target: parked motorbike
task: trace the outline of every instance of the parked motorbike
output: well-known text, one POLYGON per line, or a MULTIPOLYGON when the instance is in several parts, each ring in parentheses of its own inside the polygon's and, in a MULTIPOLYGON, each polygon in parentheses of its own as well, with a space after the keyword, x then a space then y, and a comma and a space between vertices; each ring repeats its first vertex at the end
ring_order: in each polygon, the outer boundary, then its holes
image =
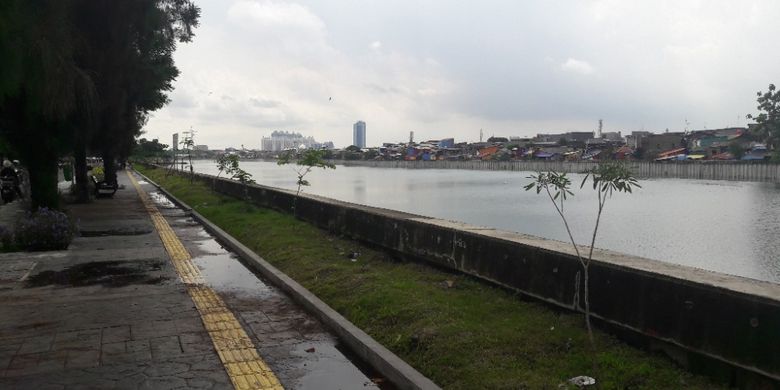
POLYGON ((5 203, 11 202, 15 199, 16 195, 16 182, 13 177, 8 176, 0 177, 0 196, 5 203))

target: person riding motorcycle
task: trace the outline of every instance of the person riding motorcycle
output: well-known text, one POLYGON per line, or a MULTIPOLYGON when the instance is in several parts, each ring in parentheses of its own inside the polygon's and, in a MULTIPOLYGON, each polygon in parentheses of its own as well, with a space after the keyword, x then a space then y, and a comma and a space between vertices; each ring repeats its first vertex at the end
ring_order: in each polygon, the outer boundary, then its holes
POLYGON ((0 171, 0 178, 7 178, 13 180, 13 187, 15 192, 19 198, 22 198, 22 195, 20 187, 20 179, 14 166, 9 160, 3 160, 3 167, 0 171))

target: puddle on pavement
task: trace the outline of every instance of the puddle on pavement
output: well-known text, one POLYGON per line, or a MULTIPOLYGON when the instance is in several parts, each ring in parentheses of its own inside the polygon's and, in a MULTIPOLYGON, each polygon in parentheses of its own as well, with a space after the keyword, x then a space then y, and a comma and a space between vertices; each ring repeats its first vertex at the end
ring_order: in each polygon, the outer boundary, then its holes
POLYGON ((385 380, 371 368, 366 365, 357 365, 358 360, 350 353, 339 345, 328 342, 316 342, 314 343, 302 343, 297 345, 290 351, 290 355, 300 358, 292 365, 301 370, 302 374, 294 380, 296 389, 326 390, 333 389, 343 389, 345 383, 361 383, 363 389, 372 389, 393 390, 397 388, 385 380))
POLYGON ((143 180, 139 180, 138 183, 139 185, 150 184, 147 181, 143 180))
POLYGON ((159 208, 176 208, 173 202, 168 199, 163 193, 156 191, 147 192, 150 197, 159 208))
POLYGON ((151 261, 121 261, 93 262, 75 265, 59 271, 43 271, 29 277, 25 282, 25 288, 41 287, 51 285, 80 287, 98 285, 111 288, 122 287, 134 284, 144 284, 148 285, 161 284, 169 279, 160 274, 163 262, 151 261))
MULTIPOLYGON (((292 346, 289 354, 294 357, 291 363, 292 372, 288 372, 297 389, 325 390, 334 389, 346 389, 345 384, 360 384, 360 388, 371 389, 393 390, 397 389, 381 375, 349 350, 341 347, 334 339, 329 341, 303 342, 292 346)), ((192 258, 207 284, 230 302, 231 297, 242 299, 272 299, 282 294, 266 284, 240 261, 238 257, 225 249, 206 232, 202 231, 207 238, 193 242, 203 251, 209 254, 192 258)), ((303 311, 298 307, 290 302, 282 305, 290 307, 284 310, 303 311)), ((322 332, 322 326, 317 322, 312 332, 322 332)), ((286 313, 274 313, 283 317, 286 313)), ((304 332, 299 323, 298 330, 304 332)))
MULTIPOLYGON (((293 367, 296 373, 291 380, 296 383, 295 388, 318 390, 356 388, 394 390, 394 386, 352 352, 340 346, 335 340, 304 342, 291 346, 290 354, 294 359, 293 367)), ((206 283, 227 300, 229 305, 232 299, 227 297, 236 298, 246 303, 259 299, 279 299, 284 296, 285 304, 291 310, 306 313, 282 293, 267 284, 244 264, 236 255, 227 250, 198 223, 196 230, 185 233, 198 248, 200 255, 193 257, 192 261, 199 269, 206 283)), ((154 192, 149 194, 158 206, 176 208, 162 193, 154 192)), ((321 326, 318 322, 317 331, 321 332, 321 326)))
POLYGON ((273 294, 273 290, 248 269, 233 255, 223 250, 224 253, 210 254, 193 258, 193 262, 200 270, 202 275, 209 285, 215 290, 219 292, 227 292, 241 296, 266 297, 273 294))
POLYGON ((208 233, 203 230, 199 230, 198 237, 205 238, 196 242, 199 250, 205 253, 210 254, 219 254, 228 253, 226 249, 209 235, 208 233))

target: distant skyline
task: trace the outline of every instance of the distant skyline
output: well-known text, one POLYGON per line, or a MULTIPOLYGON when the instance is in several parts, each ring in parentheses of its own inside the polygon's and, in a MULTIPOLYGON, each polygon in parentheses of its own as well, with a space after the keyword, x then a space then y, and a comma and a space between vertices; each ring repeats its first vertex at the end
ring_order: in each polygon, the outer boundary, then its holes
POLYGON ((298 132, 345 147, 352 143, 352 125, 360 118, 372 124, 369 146, 407 140, 411 130, 419 140, 453 137, 459 142, 479 140, 479 134, 529 137, 536 134, 596 130, 599 118, 604 118, 604 131, 682 131, 686 126, 695 129, 746 126, 745 114, 756 112, 755 93, 780 80, 780 57, 771 38, 780 32, 775 16, 780 15, 780 1, 663 1, 638 3, 615 0, 589 1, 490 1, 464 5, 441 0, 384 2, 377 0, 324 1, 201 0, 202 18, 193 43, 180 45, 175 56, 180 75, 170 96, 172 102, 149 119, 144 137, 169 143, 173 132, 196 129, 196 142, 214 148, 239 145, 260 149, 261 138, 276 130, 298 132))

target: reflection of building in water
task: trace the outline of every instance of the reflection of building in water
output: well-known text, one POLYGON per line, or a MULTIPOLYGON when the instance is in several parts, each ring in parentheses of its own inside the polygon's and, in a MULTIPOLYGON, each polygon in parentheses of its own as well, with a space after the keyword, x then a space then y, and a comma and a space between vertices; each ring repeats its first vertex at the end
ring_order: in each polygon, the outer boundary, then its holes
POLYGON ((261 142, 261 150, 266 151, 280 151, 288 149, 313 148, 321 148, 329 144, 332 149, 332 142, 327 142, 324 144, 316 142, 312 136, 305 137, 299 133, 283 131, 273 131, 270 137, 262 137, 261 142))

